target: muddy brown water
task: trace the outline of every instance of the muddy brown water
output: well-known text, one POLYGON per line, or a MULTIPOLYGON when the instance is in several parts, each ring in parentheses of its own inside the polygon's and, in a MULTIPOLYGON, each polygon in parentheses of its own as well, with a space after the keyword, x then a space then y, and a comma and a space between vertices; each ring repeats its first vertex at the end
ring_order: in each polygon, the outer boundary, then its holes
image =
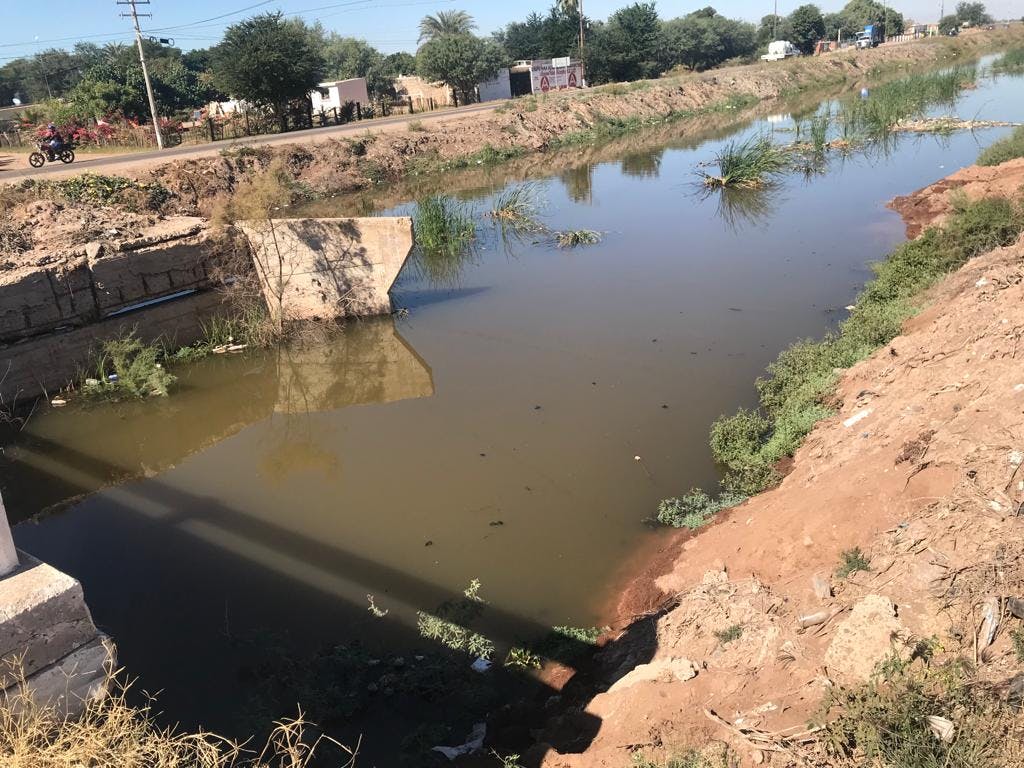
MULTIPOLYGON (((414 620, 479 578, 488 607, 487 629, 500 648, 541 634, 552 625, 599 626, 621 563, 657 534, 647 524, 660 499, 717 481, 706 440, 713 419, 754 401, 753 380, 784 346, 801 337, 818 336, 839 323, 875 261, 904 238, 903 224, 884 204, 974 161, 980 149, 1006 130, 942 137, 904 137, 891 153, 833 158, 825 175, 788 175, 775 190, 738 208, 701 194, 694 170, 711 159, 727 137, 672 143, 537 179, 545 224, 556 229, 592 229, 604 234, 600 245, 560 251, 541 235, 505 239, 483 215, 505 179, 451 176, 445 186, 476 206, 480 230, 475 252, 440 282, 410 262, 392 292, 400 316, 351 323, 328 342, 210 360, 177 369, 178 389, 169 399, 42 411, 20 432, 4 432, 0 479, 18 546, 81 579, 97 623, 118 641, 121 661, 148 691, 163 690, 159 707, 168 721, 232 730, 249 681, 234 638, 255 633, 275 637, 296 653, 354 639, 376 652, 401 654, 422 646, 414 620), (369 595, 387 615, 378 619, 367 610, 369 595)), ((956 111, 965 117, 1021 120, 1022 79, 1000 77, 965 95, 956 111)), ((788 141, 791 122, 780 116, 737 128, 739 136, 767 130, 788 141)))

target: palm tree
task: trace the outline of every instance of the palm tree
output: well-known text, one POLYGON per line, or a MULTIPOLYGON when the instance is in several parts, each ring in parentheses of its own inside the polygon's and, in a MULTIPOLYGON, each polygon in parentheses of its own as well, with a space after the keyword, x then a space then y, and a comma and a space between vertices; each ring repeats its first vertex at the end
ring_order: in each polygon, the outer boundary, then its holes
POLYGON ((418 42, 451 35, 461 35, 469 33, 478 27, 472 16, 465 11, 459 10, 455 11, 441 11, 434 15, 427 15, 421 21, 419 26, 420 34, 418 42))

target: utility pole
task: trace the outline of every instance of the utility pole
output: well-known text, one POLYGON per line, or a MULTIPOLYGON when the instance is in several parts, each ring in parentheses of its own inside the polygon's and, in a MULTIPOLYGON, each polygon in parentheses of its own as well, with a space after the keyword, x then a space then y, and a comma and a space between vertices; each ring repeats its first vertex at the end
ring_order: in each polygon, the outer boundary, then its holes
POLYGON ((134 26, 138 51, 146 88, 149 105, 158 148, 162 150, 164 147, 154 95, 145 58, 141 31, 138 20, 140 15, 152 18, 152 14, 138 14, 136 4, 150 5, 150 0, 117 0, 117 5, 126 5, 130 7, 130 13, 122 13, 121 16, 126 18, 130 16, 134 26))
POLYGON ((773 20, 772 37, 773 41, 777 40, 777 32, 778 10, 778 0, 775 0, 774 5, 773 16, 773 20))
POLYGON ((581 70, 583 74, 581 86, 586 86, 586 74, 584 56, 584 44, 585 46, 584 32, 583 0, 578 0, 579 32, 579 50, 581 70))

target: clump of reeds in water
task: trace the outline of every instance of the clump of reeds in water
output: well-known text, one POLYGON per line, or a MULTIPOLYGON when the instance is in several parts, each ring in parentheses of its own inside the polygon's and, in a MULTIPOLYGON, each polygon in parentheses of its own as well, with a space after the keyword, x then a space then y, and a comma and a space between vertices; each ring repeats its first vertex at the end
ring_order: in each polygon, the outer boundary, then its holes
POLYGON ((510 187, 504 190, 496 199, 492 208, 487 214, 491 218, 500 224, 522 232, 538 232, 543 231, 544 227, 538 220, 540 209, 540 199, 538 187, 535 183, 530 182, 510 187))
POLYGON ((752 189, 763 186, 774 176, 784 171, 789 164, 785 151, 776 145, 767 136, 755 136, 741 142, 735 141, 728 143, 716 156, 716 162, 719 168, 719 175, 703 174, 704 184, 710 188, 731 187, 752 189))
POLYGON ((472 212, 465 204, 449 196, 435 195, 423 199, 418 202, 414 220, 415 243, 418 253, 417 263, 422 273, 433 282, 450 283, 457 279, 465 263, 472 255, 472 245, 476 236, 476 227, 472 212))
POLYGON ((560 248, 572 248, 584 245, 591 245, 599 243, 602 238, 601 233, 590 230, 569 230, 554 233, 555 243, 560 248))
POLYGON ((860 135, 873 139, 880 138, 890 133, 902 120, 923 115, 931 105, 953 105, 964 88, 969 86, 976 78, 975 66, 962 66, 943 71, 915 75, 886 83, 872 90, 866 99, 844 103, 840 108, 838 118, 844 139, 850 140, 860 135))

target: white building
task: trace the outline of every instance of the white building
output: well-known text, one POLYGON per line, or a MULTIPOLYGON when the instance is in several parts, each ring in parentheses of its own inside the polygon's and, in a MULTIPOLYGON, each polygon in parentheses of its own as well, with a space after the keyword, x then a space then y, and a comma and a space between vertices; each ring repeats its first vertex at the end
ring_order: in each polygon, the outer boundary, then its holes
POLYGON ((355 78, 351 79, 319 83, 318 90, 312 91, 311 98, 313 113, 335 109, 340 109, 349 103, 356 103, 366 105, 370 102, 365 78, 355 78))

